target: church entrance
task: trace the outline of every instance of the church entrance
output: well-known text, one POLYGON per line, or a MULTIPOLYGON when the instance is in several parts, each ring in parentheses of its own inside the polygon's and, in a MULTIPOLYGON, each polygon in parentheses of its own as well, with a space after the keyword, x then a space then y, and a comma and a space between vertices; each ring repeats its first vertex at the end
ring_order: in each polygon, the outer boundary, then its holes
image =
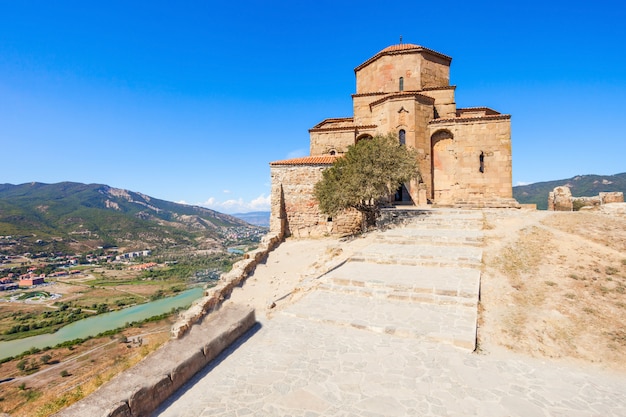
POLYGON ((451 191, 454 184, 455 178, 454 174, 456 166, 456 157, 453 136, 451 132, 447 130, 441 130, 432 135, 431 140, 432 147, 431 152, 431 174, 432 172, 431 197, 432 201, 439 204, 451 203, 451 191))
POLYGON ((395 195, 394 196, 394 202, 399 203, 405 202, 406 203, 412 203, 412 200, 407 188, 403 183, 396 191, 395 195))

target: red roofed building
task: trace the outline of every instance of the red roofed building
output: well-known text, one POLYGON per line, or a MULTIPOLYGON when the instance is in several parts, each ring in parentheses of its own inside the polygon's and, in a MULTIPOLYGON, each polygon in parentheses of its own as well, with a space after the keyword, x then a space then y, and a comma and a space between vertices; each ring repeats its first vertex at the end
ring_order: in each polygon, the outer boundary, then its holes
POLYGON ((271 231, 287 235, 308 236, 344 232, 351 227, 357 228, 361 221, 351 212, 332 220, 320 213, 313 195, 313 186, 321 177, 321 172, 359 140, 389 133, 396 134, 400 142, 417 150, 421 179, 405 185, 398 190, 395 200, 404 204, 474 207, 520 207, 512 197, 512 172, 510 116, 486 107, 457 109, 455 101, 456 86, 449 85, 451 57, 418 45, 402 43, 385 48, 354 69, 356 77, 356 93, 352 95, 353 105, 353 117, 325 119, 310 129, 310 156, 271 162, 272 198, 271 231))
POLYGON ((43 277, 39 277, 31 276, 29 277, 20 277, 19 284, 20 287, 25 287, 43 284, 45 282, 43 277))

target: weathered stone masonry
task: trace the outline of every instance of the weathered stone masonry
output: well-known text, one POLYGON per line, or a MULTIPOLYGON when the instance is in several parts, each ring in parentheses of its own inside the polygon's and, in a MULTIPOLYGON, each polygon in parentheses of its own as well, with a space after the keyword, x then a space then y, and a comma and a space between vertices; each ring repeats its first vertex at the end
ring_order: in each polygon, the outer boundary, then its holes
POLYGON ((270 231, 282 230, 286 236, 304 237, 319 236, 330 234, 348 234, 360 225, 360 214, 355 211, 349 211, 333 218, 321 213, 313 192, 314 186, 322 177, 322 172, 331 165, 336 157, 321 157, 316 163, 298 164, 298 159, 272 164, 271 171, 272 185, 270 231))
POLYGON ((585 208, 589 209, 611 203, 624 203, 624 197, 623 192, 601 192, 596 196, 591 196, 573 197, 570 189, 567 185, 555 187, 553 191, 549 193, 548 200, 548 211, 576 211, 585 208))

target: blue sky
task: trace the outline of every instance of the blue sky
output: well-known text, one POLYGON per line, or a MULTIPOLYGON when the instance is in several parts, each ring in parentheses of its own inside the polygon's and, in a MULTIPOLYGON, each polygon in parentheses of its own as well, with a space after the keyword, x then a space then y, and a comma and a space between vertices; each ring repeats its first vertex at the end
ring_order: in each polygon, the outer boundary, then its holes
POLYGON ((613 174, 626 171, 626 6, 620 1, 517 2, 487 1, 408 2, 274 1, 20 1, 0 0, 0 183, 76 181, 107 184, 167 200, 203 205, 226 213, 269 209, 269 162, 308 154, 308 129, 325 118, 352 116, 351 94, 355 92, 354 68, 382 49, 400 41, 422 45, 452 57, 451 83, 457 85, 456 99, 458 107, 487 106, 512 115, 513 185, 565 178, 580 174, 613 174))

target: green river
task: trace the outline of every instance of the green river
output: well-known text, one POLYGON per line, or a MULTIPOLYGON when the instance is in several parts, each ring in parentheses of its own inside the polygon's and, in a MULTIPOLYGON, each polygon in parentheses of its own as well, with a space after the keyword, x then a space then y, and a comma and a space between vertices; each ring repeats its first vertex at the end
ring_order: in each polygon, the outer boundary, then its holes
POLYGON ((63 327, 54 333, 34 336, 0 343, 0 359, 17 355, 34 347, 37 348, 52 347, 60 343, 79 338, 85 338, 89 336, 94 336, 105 331, 125 326, 128 323, 145 319, 168 312, 174 308, 189 306, 192 302, 202 296, 203 288, 197 287, 182 292, 178 295, 115 311, 91 317, 75 322, 63 327))

